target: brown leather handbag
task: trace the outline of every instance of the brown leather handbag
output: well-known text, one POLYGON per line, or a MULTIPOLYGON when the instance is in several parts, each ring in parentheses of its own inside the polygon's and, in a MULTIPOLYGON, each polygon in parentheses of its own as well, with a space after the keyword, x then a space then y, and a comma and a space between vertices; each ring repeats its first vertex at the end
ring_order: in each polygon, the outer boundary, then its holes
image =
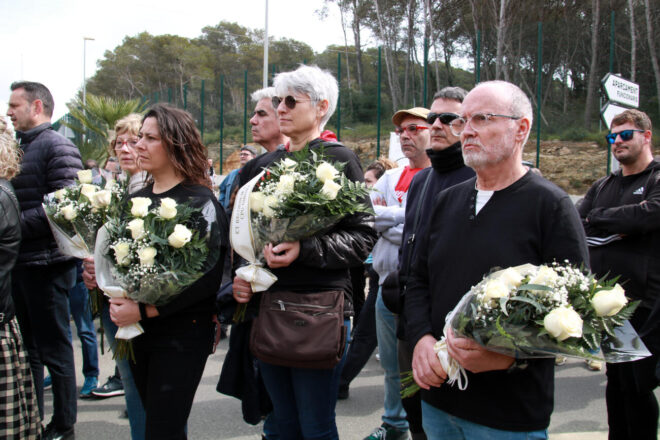
POLYGON ((343 315, 344 297, 342 290, 302 293, 283 291, 267 291, 262 293, 259 312, 253 323, 250 338, 250 349, 257 359, 271 364, 291 367, 325 369, 333 368, 341 359, 344 351, 346 339, 346 328, 343 315))

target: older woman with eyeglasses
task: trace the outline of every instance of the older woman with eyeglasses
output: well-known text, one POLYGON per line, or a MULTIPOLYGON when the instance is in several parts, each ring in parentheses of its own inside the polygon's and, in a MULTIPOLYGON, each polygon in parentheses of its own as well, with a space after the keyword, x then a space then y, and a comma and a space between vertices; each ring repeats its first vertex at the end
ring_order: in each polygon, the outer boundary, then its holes
MULTIPOLYGON (((346 320, 352 313, 350 267, 362 265, 376 240, 372 216, 365 214, 348 215, 326 233, 296 242, 270 243, 264 247, 264 257, 269 268, 279 279, 270 287, 270 291, 289 291, 302 294, 338 290, 344 291, 346 320)), ((249 162, 241 171, 239 186, 244 185, 266 167, 307 146, 312 151, 323 150, 328 160, 347 163, 343 173, 353 181, 363 181, 363 173, 357 156, 337 141, 336 135, 323 129, 335 109, 338 95, 337 82, 332 75, 314 66, 301 66, 297 70, 278 74, 273 82, 277 95, 273 99, 279 118, 280 131, 291 139, 283 149, 267 153, 249 162)), ((272 416, 281 439, 338 439, 335 412, 339 376, 343 366, 343 360, 333 368, 323 369, 285 367, 258 360, 258 365, 274 408, 272 416)), ((246 304, 253 296, 250 284, 236 277, 233 286, 234 296, 237 302, 246 304)))
MULTIPOLYGON (((115 136, 110 143, 110 154, 118 160, 121 170, 125 173, 124 177, 128 179, 127 189, 129 194, 141 189, 146 185, 146 173, 138 167, 136 146, 139 139, 138 135, 142 124, 142 116, 138 114, 130 114, 116 122, 114 129, 115 136)), ((128 360, 117 359, 115 374, 109 377, 107 383, 91 392, 96 398, 105 398, 124 394, 126 403, 132 440, 142 440, 145 436, 145 412, 136 387, 128 360)), ((105 298, 100 314, 106 337, 113 351, 115 347, 115 337, 118 327, 112 322, 109 312, 109 304, 105 298)), ((84 260, 83 280, 89 290, 97 287, 96 283, 93 256, 84 260)))

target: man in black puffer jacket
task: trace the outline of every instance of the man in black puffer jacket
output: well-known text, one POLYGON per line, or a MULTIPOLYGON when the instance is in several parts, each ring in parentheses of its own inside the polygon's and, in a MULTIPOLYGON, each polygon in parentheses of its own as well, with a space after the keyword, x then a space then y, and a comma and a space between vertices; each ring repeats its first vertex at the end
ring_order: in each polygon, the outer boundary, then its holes
POLYGON ((12 180, 21 210, 22 241, 18 258, 12 277, 12 287, 17 316, 25 344, 28 351, 37 394, 40 413, 43 419, 43 389, 44 365, 48 367, 53 382, 53 416, 44 433, 43 440, 73 438, 77 407, 77 402, 73 349, 69 337, 69 318, 68 291, 75 284, 76 273, 75 260, 60 253, 50 230, 42 204, 44 195, 72 184, 78 170, 83 169, 79 151, 70 141, 53 130, 50 122, 53 110, 53 99, 49 90, 40 83, 28 82, 16 82, 11 85, 12 92, 7 113, 13 123, 23 154, 21 173, 12 180))

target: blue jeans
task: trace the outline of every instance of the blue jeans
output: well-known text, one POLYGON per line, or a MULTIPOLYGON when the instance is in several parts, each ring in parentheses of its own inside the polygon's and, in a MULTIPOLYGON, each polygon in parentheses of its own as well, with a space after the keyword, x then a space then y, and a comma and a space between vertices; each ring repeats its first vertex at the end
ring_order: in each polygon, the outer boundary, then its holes
MULTIPOLYGON (((145 423, 146 417, 140 396, 136 387, 128 360, 116 360, 116 364, 119 370, 124 389, 132 440, 143 440, 145 437, 145 423)), ((118 328, 112 321, 109 314, 109 305, 104 302, 101 311, 101 317, 103 324, 106 337, 110 346, 114 349, 115 345, 115 335, 118 328)))
MULTIPOLYGON (((291 440, 305 439, 324 440, 335 440, 339 438, 335 420, 335 410, 339 377, 347 356, 343 356, 342 360, 333 369, 319 369, 297 368, 278 366, 258 361, 259 368, 266 388, 273 404, 272 416, 275 420, 277 432, 282 439, 291 440)), ((347 334, 350 333, 350 321, 346 319, 344 323, 347 327, 347 334)))
POLYGON ((400 392, 400 376, 398 360, 397 339, 396 333, 397 323, 397 319, 396 315, 389 311, 384 304, 382 297, 382 288, 379 287, 376 302, 376 327, 380 360, 381 365, 384 370, 384 386, 385 390, 384 403, 384 413, 382 417, 382 421, 400 430, 408 430, 409 426, 406 417, 406 413, 403 407, 400 392))
POLYGON ((43 419, 44 397, 43 382, 45 365, 52 377, 53 400, 53 423, 59 430, 66 430, 75 425, 77 414, 77 396, 75 367, 73 349, 70 339, 69 308, 69 291, 74 286, 76 278, 76 266, 72 263, 61 263, 53 265, 15 268, 12 273, 12 294, 15 304, 16 312, 25 346, 28 351, 40 415, 43 419))
POLYGON ((423 426, 428 440, 461 440, 478 439, 501 440, 542 440, 548 438, 547 430, 543 430, 523 432, 498 430, 468 421, 451 415, 423 401, 422 406, 423 426))
POLYGON ((84 283, 80 280, 69 292, 69 302, 70 312, 73 317, 77 330, 77 334, 82 346, 83 364, 83 375, 86 377, 99 377, 98 358, 97 339, 90 306, 88 289, 86 288, 84 283))

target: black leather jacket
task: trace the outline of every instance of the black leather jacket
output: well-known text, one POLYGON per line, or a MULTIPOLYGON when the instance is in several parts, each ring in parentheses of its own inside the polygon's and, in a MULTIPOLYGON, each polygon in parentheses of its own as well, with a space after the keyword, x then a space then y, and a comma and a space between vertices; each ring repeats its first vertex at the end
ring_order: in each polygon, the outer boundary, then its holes
POLYGON ((11 272, 16 261, 21 240, 20 213, 17 200, 14 194, 11 184, 6 179, 0 179, 0 314, 4 314, 0 320, 6 322, 14 316, 14 308, 11 293, 11 272))
POLYGON ((44 195, 73 184, 77 172, 83 168, 79 151, 69 140, 53 130, 49 123, 44 123, 25 132, 17 132, 23 154, 20 173, 12 181, 21 209, 22 242, 16 266, 43 266, 61 262, 72 261, 72 258, 61 254, 53 237, 42 206, 44 195))

